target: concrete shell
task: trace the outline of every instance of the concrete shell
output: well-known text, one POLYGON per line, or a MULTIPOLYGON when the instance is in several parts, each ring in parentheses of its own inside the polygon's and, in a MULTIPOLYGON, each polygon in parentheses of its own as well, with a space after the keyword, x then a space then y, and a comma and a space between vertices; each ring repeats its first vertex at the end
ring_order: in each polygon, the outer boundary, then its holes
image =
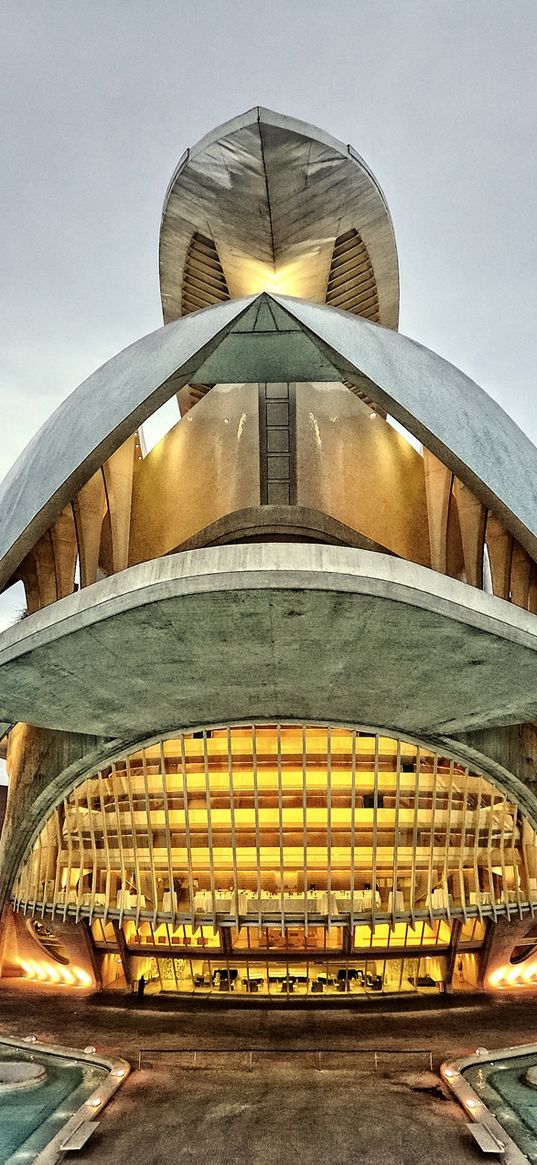
POLYGON ((162 305, 165 323, 183 315, 182 288, 188 248, 197 231, 214 241, 232 299, 263 289, 285 290, 313 301, 324 302, 335 240, 351 228, 358 230, 372 264, 378 299, 378 320, 385 326, 397 328, 399 307, 398 259, 392 225, 385 198, 374 176, 355 150, 316 127, 258 106, 213 130, 183 155, 168 187, 163 210, 160 238, 160 273, 162 305))
POLYGON ((537 617, 504 601, 415 564, 365 551, 335 547, 261 544, 189 551, 130 568, 47 607, 3 634, 0 641, 0 719, 29 721, 40 726, 134 740, 176 728, 253 719, 375 724, 389 733, 442 734, 530 720, 537 715, 537 617))
POLYGON ((228 302, 178 320, 136 342, 96 371, 65 400, 27 446, 0 487, 0 510, 4 516, 0 537, 0 586, 6 586, 23 558, 81 486, 157 407, 196 376, 210 383, 246 380, 351 381, 405 425, 441 460, 504 522, 533 558, 537 557, 537 449, 503 410, 464 373, 415 341, 339 310, 284 297, 264 295, 228 302))

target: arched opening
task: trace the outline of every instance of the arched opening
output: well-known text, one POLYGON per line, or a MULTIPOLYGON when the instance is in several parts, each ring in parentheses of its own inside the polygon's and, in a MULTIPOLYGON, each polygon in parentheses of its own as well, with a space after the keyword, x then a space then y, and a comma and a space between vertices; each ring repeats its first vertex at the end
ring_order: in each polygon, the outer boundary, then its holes
POLYGON ((515 801, 483 775, 425 745, 360 729, 304 724, 261 724, 212 728, 177 734, 143 745, 86 777, 51 813, 21 868, 14 892, 14 905, 23 911, 90 921, 96 949, 114 954, 120 929, 130 956, 150 960, 155 980, 165 990, 204 991, 221 990, 316 993, 351 989, 354 993, 443 990, 455 936, 460 954, 475 954, 482 945, 488 920, 529 911, 535 895, 536 837, 515 801))

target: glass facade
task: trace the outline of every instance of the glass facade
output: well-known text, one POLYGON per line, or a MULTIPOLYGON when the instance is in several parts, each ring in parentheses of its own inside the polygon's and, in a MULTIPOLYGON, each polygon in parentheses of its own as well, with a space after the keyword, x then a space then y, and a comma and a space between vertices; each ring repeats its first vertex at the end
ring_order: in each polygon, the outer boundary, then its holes
POLYGON ((144 975, 150 991, 273 996, 441 992, 448 981, 455 989, 475 989, 479 978, 478 959, 488 921, 503 915, 521 916, 533 909, 536 868, 535 835, 516 803, 481 775, 420 745, 355 729, 301 725, 233 726, 177 735, 140 748, 86 778, 52 812, 20 869, 14 903, 32 917, 87 918, 108 986, 144 975))

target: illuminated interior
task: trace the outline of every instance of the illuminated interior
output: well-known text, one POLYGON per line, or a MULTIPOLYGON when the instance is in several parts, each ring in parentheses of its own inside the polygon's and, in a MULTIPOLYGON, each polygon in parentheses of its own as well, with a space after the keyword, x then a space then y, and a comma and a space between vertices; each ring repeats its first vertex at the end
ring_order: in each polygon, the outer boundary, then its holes
POLYGON ((86 778, 53 810, 21 867, 14 891, 14 906, 26 913, 89 920, 96 946, 115 951, 120 929, 128 950, 148 956, 154 977, 164 989, 230 989, 279 989, 290 982, 289 964, 296 966, 292 990, 338 989, 345 967, 344 985, 351 990, 410 990, 418 984, 437 988, 443 981, 455 923, 460 949, 476 950, 483 941, 487 919, 528 914, 537 898, 536 836, 515 801, 481 775, 423 746, 354 729, 308 725, 238 726, 181 734, 141 747, 86 778), (298 979, 297 961, 306 968, 298 979), (258 985, 250 988, 250 969, 258 985))

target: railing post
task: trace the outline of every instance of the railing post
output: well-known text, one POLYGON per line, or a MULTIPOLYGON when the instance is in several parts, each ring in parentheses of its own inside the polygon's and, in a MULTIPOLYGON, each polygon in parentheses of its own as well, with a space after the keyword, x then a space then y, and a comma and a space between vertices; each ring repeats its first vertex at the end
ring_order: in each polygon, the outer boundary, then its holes
POLYGON ((378 1057, 376 1049, 374 1052, 375 1072, 377 1072, 378 1068, 378 1057))
POLYGON ((139 1048, 138 1057, 138 1070, 141 1070, 142 1058, 142 1050, 143 1049, 139 1048))

